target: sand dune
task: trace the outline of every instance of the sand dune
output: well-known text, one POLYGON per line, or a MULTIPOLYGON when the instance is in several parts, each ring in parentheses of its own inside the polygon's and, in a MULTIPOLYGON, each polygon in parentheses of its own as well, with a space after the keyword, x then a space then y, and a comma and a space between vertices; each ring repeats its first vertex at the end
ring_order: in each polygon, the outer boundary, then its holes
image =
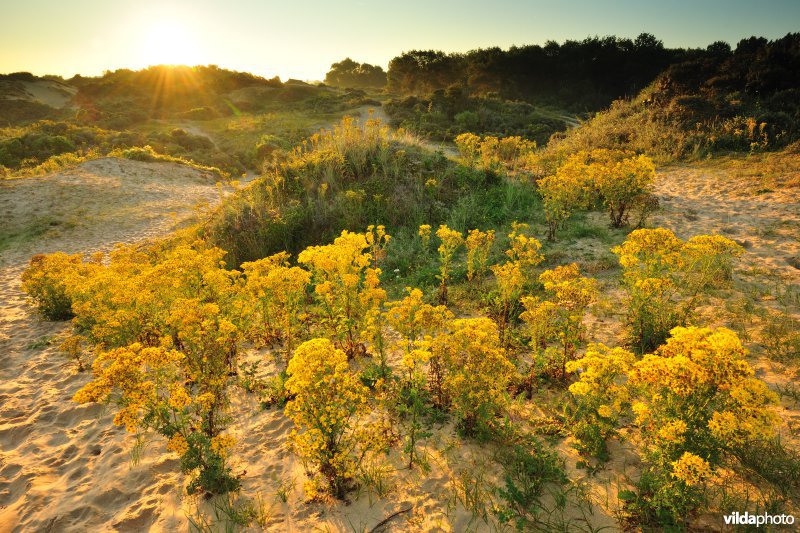
POLYGON ((74 96, 78 92, 76 88, 54 80, 44 79, 38 79, 35 81, 14 81, 0 82, 0 92, 5 93, 5 98, 12 100, 25 100, 44 104, 57 109, 63 108, 69 104, 74 96))
POLYGON ((58 222, 34 239, 20 243, 0 254, 0 531, 70 531, 105 530, 140 531, 154 525, 159 530, 185 529, 186 519, 177 497, 181 490, 174 458, 160 454, 145 454, 141 462, 132 469, 129 458, 134 439, 111 423, 113 417, 98 405, 79 406, 69 399, 90 377, 88 373, 78 374, 57 349, 59 337, 69 331, 69 324, 44 321, 36 315, 21 293, 19 276, 32 253, 62 250, 74 253, 109 249, 116 242, 132 242, 165 234, 192 213, 196 202, 212 202, 220 196, 212 178, 189 168, 173 164, 145 163, 108 158, 89 162, 73 170, 45 177, 8 181, 0 183, 0 210, 5 231, 21 230, 42 216, 58 222))
MULTIPOLYGON (((101 406, 73 404, 69 399, 90 377, 77 372, 57 350, 58 338, 69 330, 69 324, 48 322, 37 317, 20 291, 19 276, 31 253, 52 251, 87 252, 111 247, 114 242, 132 242, 165 234, 190 215, 196 202, 214 203, 220 195, 209 177, 180 165, 135 162, 110 158, 85 163, 80 168, 44 177, 0 183, 0 209, 2 226, 22 234, 39 219, 58 222, 0 254, 0 531, 186 531, 195 505, 207 505, 182 497, 184 480, 173 454, 165 454, 162 441, 154 438, 135 465, 129 460, 135 439, 111 423, 112 415, 101 406)), ((404 470, 397 450, 384 462, 393 470, 383 497, 365 488, 353 495, 351 505, 303 504, 303 467, 285 445, 292 423, 279 409, 263 410, 254 396, 238 395, 234 401, 235 471, 244 473, 244 494, 263 499, 267 530, 282 531, 330 530, 335 531, 369 531, 390 516, 382 531, 459 531, 482 526, 453 494, 454 481, 462 473, 486 472, 487 480, 499 481, 476 444, 449 445, 454 429, 445 425, 430 438, 431 473, 404 470)), ((664 209, 653 221, 686 237, 702 233, 723 233, 747 242, 746 265, 758 266, 787 283, 800 282, 800 271, 788 261, 800 253, 800 189, 786 186, 754 197, 752 182, 723 171, 676 165, 660 173, 657 191, 664 209)), ((593 525, 617 529, 613 516, 617 490, 638 465, 630 444, 611 443, 612 459, 605 469, 586 482, 597 503, 591 508, 593 525)), ((567 441, 558 445, 573 479, 586 475, 574 467, 579 458, 567 441)), ((759 361, 759 372, 767 381, 788 379, 772 362, 759 361)), ((263 350, 248 350, 245 359, 267 361, 272 358, 263 350)), ((783 409, 786 421, 799 416, 794 407, 783 409)))

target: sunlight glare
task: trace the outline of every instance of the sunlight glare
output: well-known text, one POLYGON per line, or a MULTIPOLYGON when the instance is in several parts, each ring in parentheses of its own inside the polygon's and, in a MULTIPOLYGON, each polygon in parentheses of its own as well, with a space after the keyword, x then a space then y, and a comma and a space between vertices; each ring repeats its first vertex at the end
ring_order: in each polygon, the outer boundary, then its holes
POLYGON ((153 23, 146 31, 142 39, 142 61, 148 65, 166 64, 173 65, 183 64, 192 66, 202 63, 201 54, 198 42, 185 26, 175 21, 164 20, 153 23))

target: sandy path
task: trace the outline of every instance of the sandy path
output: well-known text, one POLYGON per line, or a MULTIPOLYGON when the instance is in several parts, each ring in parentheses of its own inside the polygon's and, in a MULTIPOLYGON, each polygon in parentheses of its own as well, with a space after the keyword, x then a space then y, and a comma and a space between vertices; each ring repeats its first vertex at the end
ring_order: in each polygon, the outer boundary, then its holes
POLYGON ((37 317, 21 293, 19 277, 31 254, 61 250, 74 253, 110 249, 115 242, 131 242, 166 234, 190 214, 196 202, 214 202, 219 196, 213 179, 189 168, 172 164, 146 163, 108 158, 86 163, 73 170, 41 178, 22 179, 0 183, 0 222, 5 231, 22 228, 38 216, 61 222, 34 239, 0 253, 0 531, 139 530, 155 523, 159 529, 170 530, 186 525, 179 501, 175 459, 159 454, 146 454, 136 469, 130 466, 131 437, 111 423, 113 417, 98 405, 78 406, 69 399, 90 377, 88 373, 79 374, 57 350, 58 338, 69 330, 69 324, 48 322, 37 317))
POLYGON ((747 252, 742 259, 745 267, 755 267, 765 274, 776 277, 786 284, 800 284, 800 270, 792 264, 794 258, 800 257, 800 186, 776 187, 768 192, 758 193, 762 184, 758 181, 720 168, 699 168, 686 165, 675 165, 659 172, 656 190, 662 209, 653 220, 653 225, 672 229, 681 239, 700 234, 722 234, 744 246, 747 252))

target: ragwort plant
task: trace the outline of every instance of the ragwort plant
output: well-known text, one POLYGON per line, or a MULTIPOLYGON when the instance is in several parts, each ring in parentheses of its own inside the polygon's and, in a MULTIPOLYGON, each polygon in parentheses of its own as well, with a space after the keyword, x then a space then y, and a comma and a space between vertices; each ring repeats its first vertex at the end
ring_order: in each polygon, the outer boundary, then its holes
POLYGON ((467 252, 467 279, 472 284, 482 284, 487 268, 487 264, 490 251, 495 239, 495 230, 489 230, 484 232, 477 229, 473 229, 469 231, 465 241, 467 252))
POLYGON ((634 364, 629 374, 629 383, 638 398, 632 405, 644 442, 645 467, 639 482, 635 510, 644 522, 666 525, 680 525, 704 503, 706 485, 716 470, 730 459, 728 452, 737 446, 768 441, 774 434, 778 419, 775 409, 777 397, 762 381, 754 377, 754 372, 745 359, 747 352, 734 332, 723 328, 677 327, 663 346, 634 364))
POLYGON ((530 373, 542 372, 562 379, 566 378, 568 362, 574 359, 585 330, 583 319, 590 305, 596 300, 598 293, 596 280, 581 276, 577 265, 573 263, 543 272, 539 277, 547 297, 543 299, 536 296, 529 296, 522 298, 522 303, 526 310, 519 316, 525 323, 531 338, 531 345, 534 355, 534 364, 530 373), (548 346, 554 342, 557 346, 548 346))
POLYGON ((187 371, 186 356, 180 351, 162 346, 146 347, 138 342, 131 345, 99 353, 93 365, 93 379, 75 394, 74 399, 77 403, 104 402, 115 404, 118 408, 113 422, 124 427, 132 434, 151 429, 167 438, 167 449, 176 453, 181 459, 181 471, 193 475, 186 491, 193 493, 201 490, 217 494, 238 490, 240 482, 232 473, 226 461, 230 450, 235 443, 234 439, 221 431, 219 415, 219 397, 213 392, 201 392, 192 386, 194 376, 187 371))
POLYGON ((581 156, 575 155, 569 157, 556 171, 554 175, 546 176, 537 182, 538 188, 543 200, 544 210, 548 229, 547 238, 550 242, 555 240, 557 232, 575 211, 589 207, 593 190, 591 178, 581 156))
POLYGON ((631 232, 625 242, 612 250, 618 257, 623 270, 622 280, 628 294, 627 317, 630 343, 641 353, 653 350, 664 342, 673 327, 685 324, 709 289, 725 286, 731 279, 734 262, 744 251, 740 246, 727 238, 717 235, 698 235, 684 242, 667 229, 657 228, 653 229, 641 229, 631 232))
MULTIPOLYGON (((497 326, 491 319, 484 318, 456 319, 450 325, 447 332, 439 335, 433 340, 432 359, 442 364, 441 391, 436 391, 455 415, 459 427, 466 435, 484 438, 491 434, 496 425, 496 419, 504 410, 508 402, 507 389, 516 369, 508 359, 505 350, 501 344, 497 326)), ((434 389, 438 387, 439 383, 431 383, 434 389)))
POLYGON ((282 341, 287 362, 302 332, 303 325, 307 318, 306 303, 306 291, 312 275, 303 268, 288 266, 289 255, 284 252, 256 261, 241 264, 245 280, 244 290, 248 297, 246 301, 249 305, 247 312, 250 324, 248 332, 251 339, 267 343, 282 341))
POLYGON ((545 259, 540 253, 541 245, 538 240, 524 234, 529 228, 528 224, 513 222, 512 231, 508 234, 509 247, 504 254, 510 259, 502 264, 490 267, 495 277, 497 285, 497 295, 493 305, 493 313, 497 321, 501 342, 505 347, 509 343, 511 327, 519 308, 519 300, 525 289, 535 278, 535 267, 545 259))
MULTIPOLYGON (((407 288, 407 295, 401 300, 389 303, 386 314, 388 323, 400 336, 393 346, 402 354, 402 363, 403 375, 400 381, 396 404, 401 423, 404 427, 405 444, 404 451, 408 456, 408 468, 412 468, 424 460, 418 450, 418 441, 430 435, 424 430, 423 417, 426 413, 431 391, 426 388, 427 383, 425 370, 432 356, 432 346, 434 337, 443 330, 452 318, 452 314, 443 306, 434 306, 424 303, 422 290, 407 288)), ((435 400, 441 405, 444 400, 441 379, 441 366, 439 360, 434 360, 434 380, 437 380, 434 389, 439 395, 435 400)))
POLYGON ((457 136, 454 141, 463 161, 469 166, 492 172, 503 170, 514 171, 524 167, 527 162, 532 156, 536 148, 536 143, 519 136, 498 137, 492 136, 486 136, 482 137, 471 133, 464 133, 457 136))
MULTIPOLYGON (((440 281, 439 290, 439 302, 447 306, 448 298, 447 286, 450 279, 452 264, 455 254, 464 243, 464 236, 459 232, 452 229, 445 225, 440 225, 439 229, 435 232, 440 241, 438 251, 440 258, 440 272, 439 277, 440 281)), ((421 226, 420 231, 423 231, 421 226)))
POLYGON ((598 199, 608 209, 612 227, 618 228, 627 224, 631 212, 638 208, 641 214, 640 223, 652 207, 652 188, 655 177, 655 169, 651 160, 645 155, 636 156, 626 152, 610 150, 594 150, 590 152, 582 151, 567 156, 554 173, 539 180, 538 187, 543 199, 548 229, 548 240, 554 240, 557 232, 575 211, 590 208, 598 199))
POLYGON ((655 177, 655 168, 651 159, 644 155, 635 156, 613 151, 599 150, 593 150, 589 156, 596 161, 589 164, 589 171, 592 181, 609 213, 612 227, 618 228, 627 224, 631 210, 637 206, 643 206, 650 196, 655 177))
POLYGON ((236 273, 222 268, 223 250, 198 246, 180 245, 164 253, 138 251, 130 247, 122 247, 112 252, 109 264, 105 267, 99 254, 77 270, 73 261, 63 265, 60 281, 72 302, 75 325, 83 338, 95 345, 98 355, 92 366, 93 379, 74 396, 77 402, 108 402, 119 406, 114 422, 132 432, 153 430, 169 439, 168 448, 181 456, 181 469, 192 476, 187 490, 222 493, 238 489, 239 481, 232 474, 225 460, 234 442, 226 433, 229 373, 235 369, 240 331, 236 323, 236 273))
POLYGON ((358 455, 365 441, 357 422, 369 412, 368 390, 349 368, 347 355, 327 339, 312 339, 298 346, 289 362, 288 371, 289 378, 285 384, 287 391, 295 397, 285 407, 286 414, 292 418, 298 428, 289 435, 295 451, 301 458, 312 476, 305 488, 308 498, 315 499, 322 488, 337 498, 343 498, 360 462, 358 455))
POLYGON ((70 278, 83 275, 86 267, 80 254, 70 255, 60 252, 47 255, 41 254, 34 255, 31 259, 30 266, 22 273, 22 288, 33 301, 40 313, 49 320, 65 320, 73 317, 72 306, 72 299, 69 289, 70 278))
POLYGON ((578 380, 568 387, 574 401, 568 407, 567 412, 576 441, 576 447, 579 451, 604 461, 608 459, 607 440, 617 434, 619 419, 630 411, 630 389, 627 385, 627 374, 636 360, 634 354, 621 348, 610 348, 602 344, 591 344, 581 358, 567 363, 566 370, 570 372, 580 372, 578 380))
POLYGON ((370 310, 378 309, 385 300, 386 294, 380 286, 380 269, 371 267, 373 259, 372 254, 368 251, 370 244, 364 234, 352 233, 345 230, 332 244, 310 247, 299 254, 298 261, 308 266, 313 275, 314 292, 320 312, 320 321, 340 348, 351 358, 364 353, 365 348, 362 342, 362 336, 370 310))

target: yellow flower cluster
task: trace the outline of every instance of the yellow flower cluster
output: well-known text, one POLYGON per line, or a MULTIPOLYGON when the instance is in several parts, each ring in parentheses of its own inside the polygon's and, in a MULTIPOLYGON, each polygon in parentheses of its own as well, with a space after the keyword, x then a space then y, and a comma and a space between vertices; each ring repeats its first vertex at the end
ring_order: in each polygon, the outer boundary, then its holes
MULTIPOLYGON (((364 350, 360 341, 365 325, 365 320, 370 311, 380 306, 386 298, 386 293, 380 286, 380 269, 371 267, 373 256, 367 249, 371 246, 364 234, 352 233, 346 230, 329 245, 309 247, 300 253, 297 261, 308 266, 314 276, 315 292, 323 314, 323 323, 337 341, 338 346, 346 351, 350 357, 364 350)), ((388 236, 384 234, 381 238, 386 243, 388 236)))
POLYGON ((218 455, 223 458, 227 458, 231 450, 234 446, 236 442, 235 438, 233 436, 226 434, 219 434, 211 438, 210 445, 211 449, 218 455))
POLYGON ((135 432, 146 426, 144 416, 156 412, 160 406, 168 404, 169 398, 164 396, 164 389, 173 386, 181 374, 180 368, 185 356, 179 352, 161 347, 146 347, 138 343, 128 346, 103 352, 98 355, 93 364, 93 380, 82 387, 74 396, 74 401, 81 403, 108 401, 113 398, 121 408, 114 420, 115 425, 124 425, 129 432, 135 432))
POLYGON ((518 136, 512 136, 499 138, 492 136, 481 137, 470 133, 464 133, 457 136, 454 141, 461 156, 468 165, 488 170, 496 170, 502 166, 510 170, 514 170, 523 165, 532 157, 536 147, 536 143, 518 136))
POLYGON ((523 223, 513 222, 511 231, 508 235, 509 243, 509 247, 505 252, 511 261, 518 262, 521 270, 527 281, 533 279, 533 269, 541 263, 544 259, 540 252, 541 244, 537 239, 526 235, 530 228, 528 224, 523 223))
POLYGON ((576 360, 567 362, 565 371, 579 373, 579 379, 568 387, 576 408, 569 413, 578 449, 602 458, 607 455, 606 440, 615 434, 619 417, 626 409, 631 399, 631 392, 625 380, 628 372, 636 359, 633 354, 621 348, 610 348, 602 344, 592 344, 588 348, 584 356, 576 360))
POLYGON ((438 249, 440 260, 440 300, 442 304, 447 304, 447 284, 449 280, 451 263, 456 252, 464 243, 464 236, 459 232, 452 229, 445 225, 441 225, 436 232, 436 236, 440 239, 440 245, 438 249))
POLYGON ((687 318, 699 302, 704 290, 711 286, 720 285, 731 276, 733 262, 743 251, 739 245, 722 236, 699 235, 684 242, 666 228, 635 230, 629 234, 625 242, 612 250, 618 257, 623 270, 623 281, 628 293, 628 318, 632 340, 638 344, 641 351, 647 351, 656 347, 664 341, 670 329, 687 318))
POLYGON ((618 347, 611 348, 601 344, 591 344, 583 357, 567 363, 566 367, 569 372, 580 372, 578 381, 569 386, 569 390, 573 395, 583 397, 600 407, 606 406, 604 417, 609 418, 618 414, 621 410, 623 405, 630 401, 630 391, 623 379, 627 374, 635 361, 635 356, 630 352, 618 347))
POLYGON ((700 485, 710 478, 712 474, 712 470, 708 462, 696 455, 690 452, 686 452, 677 460, 672 463, 673 470, 672 475, 677 479, 685 483, 690 486, 700 485))
POLYGON ((465 241, 467 252, 467 278, 471 283, 477 277, 481 280, 486 270, 488 258, 491 247, 495 239, 495 234, 494 230, 489 230, 485 232, 476 229, 469 231, 465 241))
POLYGON ((34 302, 42 314, 49 319, 56 320, 68 319, 72 315, 72 304, 71 285, 75 283, 77 278, 82 277, 85 273, 86 268, 79 254, 69 255, 62 252, 58 252, 48 255, 39 254, 32 256, 29 268, 22 273, 22 288, 34 302))
POLYGON ((423 302, 423 292, 418 289, 406 288, 407 296, 400 300, 388 303, 387 321, 401 336, 397 347, 401 349, 403 354, 403 363, 411 375, 430 359, 430 349, 433 335, 442 330, 453 315, 443 306, 433 306, 423 302))
POLYGON ((567 158, 556 171, 554 175, 546 176, 538 181, 538 188, 543 200, 545 214, 548 225, 548 240, 554 240, 557 232, 569 218, 575 210, 588 207, 593 189, 590 176, 584 162, 583 154, 577 154, 567 158))
POLYGON ((374 225, 367 226, 366 238, 373 261, 373 265, 376 269, 379 263, 386 257, 386 247, 391 237, 391 236, 387 234, 383 225, 374 226, 374 225))
POLYGON ((246 282, 244 288, 250 295, 245 310, 251 324, 251 337, 259 337, 268 342, 279 339, 283 341, 288 356, 294 348, 294 341, 298 338, 305 314, 306 289, 310 282, 311 274, 304 269, 288 266, 288 254, 284 252, 257 261, 241 264, 246 282))
POLYGON ((507 405, 507 387, 516 369, 508 359, 501 345, 497 325, 489 318, 473 318, 453 320, 448 332, 437 336, 433 342, 433 356, 442 363, 443 371, 443 397, 448 398, 456 415, 467 433, 490 426, 497 415, 507 405))
POLYGON ((177 455, 181 456, 187 452, 189 448, 188 442, 186 440, 180 433, 175 433, 169 440, 166 447, 170 451, 174 451, 177 455))
POLYGON ((356 420, 368 412, 367 396, 368 390, 349 369, 347 355, 327 339, 312 339, 299 345, 289 363, 287 371, 289 378, 285 385, 287 392, 295 397, 285 407, 286 414, 292 418, 299 430, 292 433, 291 438, 296 452, 326 478, 332 491, 338 496, 343 489, 345 480, 354 474, 356 461, 352 454, 358 445, 356 420))
POLYGON ((543 199, 548 226, 548 239, 553 240, 557 231, 575 210, 588 207, 593 201, 596 192, 609 210, 612 226, 619 227, 625 224, 632 208, 638 205, 644 205, 650 194, 655 177, 655 169, 651 160, 646 156, 611 150, 580 151, 570 155, 559 165, 554 174, 539 180, 538 186, 543 199))
POLYGON ((422 240, 424 245, 427 246, 430 240, 431 232, 431 226, 427 224, 419 225, 418 234, 422 240))
MULTIPOLYGON (((646 355, 633 366, 629 374, 629 385, 639 393, 641 400, 632 406, 645 441, 657 456, 673 457, 676 452, 687 451, 707 457, 718 456, 722 450, 732 445, 770 438, 779 419, 774 409, 778 398, 764 383, 753 377, 753 370, 744 359, 747 353, 735 333, 724 328, 715 329, 690 327, 672 329, 672 336, 655 353, 646 355)), ((686 467, 676 468, 676 475, 688 483, 693 480, 691 466, 695 460, 689 457, 686 467)))
POLYGON ((504 253, 509 259, 506 263, 490 267, 496 279, 500 303, 500 309, 498 310, 501 341, 506 344, 510 318, 514 309, 517 305, 525 287, 534 277, 534 269, 544 258, 539 252, 541 245, 535 238, 529 237, 524 233, 530 228, 527 224, 513 222, 511 231, 508 235, 509 247, 504 253))
POLYGON ((538 277, 548 295, 545 300, 533 296, 523 297, 522 302, 525 310, 519 317, 525 322, 531 337, 531 345, 536 355, 540 355, 541 348, 549 343, 557 342, 560 346, 557 350, 551 350, 545 353, 550 355, 545 362, 548 367, 555 365, 562 377, 566 374, 568 361, 573 358, 583 333, 583 319, 588 308, 597 297, 597 285, 595 279, 582 277, 576 264, 570 264, 545 271, 538 277))

